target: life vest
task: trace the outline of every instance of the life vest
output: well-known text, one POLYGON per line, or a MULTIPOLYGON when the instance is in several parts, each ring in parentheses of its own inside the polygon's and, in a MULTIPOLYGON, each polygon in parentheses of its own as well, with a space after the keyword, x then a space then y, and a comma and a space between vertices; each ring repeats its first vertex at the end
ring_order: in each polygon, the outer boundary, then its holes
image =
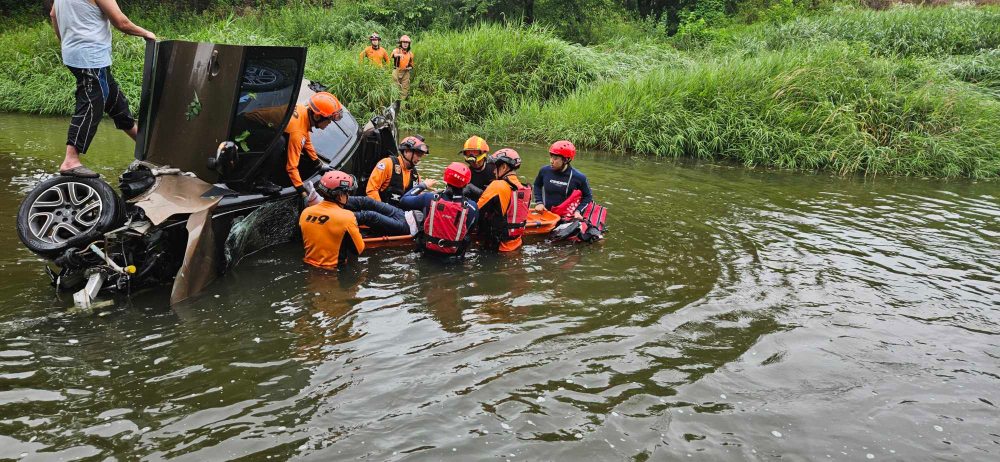
POLYGON ((549 242, 564 240, 571 242, 582 242, 591 243, 601 240, 607 229, 606 225, 607 209, 604 207, 592 202, 582 212, 583 220, 575 219, 558 226, 552 233, 549 242))
POLYGON ((423 226, 423 241, 425 249, 445 254, 456 254, 462 246, 468 239, 468 225, 466 219, 469 212, 468 202, 463 198, 459 198, 459 202, 443 200, 436 194, 430 205, 423 226))
POLYGON ((392 163, 392 175, 388 186, 384 192, 385 194, 380 194, 384 202, 398 207, 400 200, 405 192, 409 191, 415 183, 419 183, 419 174, 415 166, 411 169, 410 174, 409 183, 404 185, 402 169, 398 156, 389 156, 392 163))
POLYGON ((518 187, 506 177, 505 180, 511 188, 512 192, 505 219, 505 226, 499 236, 499 240, 504 242, 519 238, 524 234, 532 191, 531 186, 524 186, 518 187))
POLYGON ((412 69, 413 57, 412 51, 404 51, 400 48, 393 49, 392 56, 393 64, 395 69, 412 69))

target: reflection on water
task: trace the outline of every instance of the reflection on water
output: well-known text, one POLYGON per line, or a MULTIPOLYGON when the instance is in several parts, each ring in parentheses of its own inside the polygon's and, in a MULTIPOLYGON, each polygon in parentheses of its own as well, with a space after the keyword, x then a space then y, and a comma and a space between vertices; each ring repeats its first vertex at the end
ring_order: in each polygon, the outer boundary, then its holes
MULTIPOLYGON (((752 171, 722 166, 581 153, 576 165, 588 174, 597 199, 609 205, 610 239, 594 246, 547 245, 535 239, 513 257, 478 253, 452 267, 424 259, 404 248, 377 249, 335 274, 306 268, 296 245, 281 246, 250 256, 231 273, 174 310, 163 309, 167 289, 117 301, 123 309, 102 319, 65 315, 71 297, 54 295, 42 273, 44 263, 19 246, 13 225, 0 230, 0 276, 5 281, 0 309, 0 458, 124 458, 199 460, 251 458, 355 459, 666 460, 691 457, 704 460, 785 459, 995 460, 1000 449, 997 407, 1000 403, 1000 262, 1000 206, 996 184, 912 179, 840 179, 821 174, 752 171)), ((0 171, 8 181, 0 207, 12 224, 23 192, 58 165, 66 120, 0 115, 0 171)), ((91 163, 112 179, 132 154, 125 137, 107 128, 98 135, 91 163)), ((542 148, 517 146, 525 159, 522 176, 529 180, 547 159, 542 148)), ((429 136, 434 153, 456 153, 462 140, 429 136)), ((433 154, 421 166, 426 175, 437 176, 452 158, 433 154)))

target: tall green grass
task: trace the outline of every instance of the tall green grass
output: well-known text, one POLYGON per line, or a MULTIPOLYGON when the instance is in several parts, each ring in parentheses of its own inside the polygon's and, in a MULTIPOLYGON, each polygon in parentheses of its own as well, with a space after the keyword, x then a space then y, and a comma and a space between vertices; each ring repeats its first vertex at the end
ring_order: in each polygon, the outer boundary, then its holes
POLYGON ((867 45, 875 54, 887 56, 943 56, 975 53, 980 50, 1000 47, 1000 8, 947 7, 933 8, 899 7, 884 11, 837 5, 828 14, 804 16, 784 23, 760 23, 736 32, 730 42, 712 44, 717 46, 758 47, 774 50, 795 46, 814 46, 836 41, 843 41, 867 45))
MULTIPOLYGON (((399 97, 387 71, 359 62, 358 56, 372 30, 384 35, 387 48, 398 34, 411 33, 416 62, 410 97, 403 105, 402 122, 405 126, 476 131, 500 142, 569 139, 581 146, 656 155, 737 160, 743 164, 884 174, 987 177, 1000 176, 1000 108, 1000 8, 895 9, 881 12, 838 6, 825 13, 782 22, 714 29, 664 43, 659 34, 624 36, 612 30, 603 43, 586 46, 568 43, 549 29, 512 24, 479 24, 461 30, 405 31, 399 26, 384 26, 352 1, 329 8, 294 6, 242 16, 213 14, 181 16, 155 8, 133 14, 133 20, 167 39, 258 45, 309 46, 306 77, 326 84, 361 120, 399 97)), ((61 64, 58 44, 48 23, 35 23, 0 32, 0 110, 68 115, 73 109, 73 78, 61 64)), ((113 71, 133 104, 138 104, 143 48, 142 40, 115 34, 113 71)))
POLYGON ((662 156, 736 160, 748 166, 836 170, 842 173, 991 177, 1000 175, 1000 103, 951 78, 935 61, 918 59, 896 60, 876 57, 857 47, 836 45, 762 53, 754 57, 729 57, 697 62, 685 68, 666 68, 624 80, 612 81, 579 90, 564 101, 551 104, 529 103, 485 121, 479 132, 493 138, 528 140, 570 139, 584 146, 662 156))

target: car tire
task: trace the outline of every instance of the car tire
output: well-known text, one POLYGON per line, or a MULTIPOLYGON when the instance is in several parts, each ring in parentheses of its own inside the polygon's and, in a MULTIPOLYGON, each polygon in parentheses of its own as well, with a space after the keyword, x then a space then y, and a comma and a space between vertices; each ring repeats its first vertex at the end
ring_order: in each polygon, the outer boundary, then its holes
POLYGON ((66 176, 54 176, 43 181, 30 192, 21 204, 17 216, 17 230, 19 238, 28 249, 42 257, 55 258, 70 247, 81 248, 102 237, 103 233, 121 225, 124 214, 124 203, 109 184, 97 178, 86 178, 66 176))
POLYGON ((259 65, 248 65, 244 71, 241 87, 241 91, 268 91, 284 87, 285 74, 276 69, 267 66, 259 65))

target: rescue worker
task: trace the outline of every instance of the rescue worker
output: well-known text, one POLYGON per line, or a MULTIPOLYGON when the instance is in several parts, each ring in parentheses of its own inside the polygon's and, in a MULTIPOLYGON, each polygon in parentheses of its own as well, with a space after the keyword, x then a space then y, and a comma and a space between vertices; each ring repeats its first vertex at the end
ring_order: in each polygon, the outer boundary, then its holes
POLYGON ((354 213, 344 209, 350 195, 356 189, 356 182, 353 176, 346 173, 334 170, 324 174, 316 186, 317 192, 324 199, 321 203, 308 207, 300 214, 299 225, 302 232, 305 251, 304 262, 313 266, 325 269, 335 269, 338 263, 350 257, 359 255, 364 249, 364 243, 354 213))
POLYGON ((478 215, 478 205, 474 201, 465 198, 464 190, 469 184, 472 170, 466 165, 459 162, 453 162, 444 171, 443 179, 447 186, 446 190, 440 194, 423 193, 428 189, 426 182, 419 184, 404 195, 400 202, 400 207, 405 210, 421 210, 423 222, 421 226, 423 233, 418 243, 424 251, 437 255, 462 257, 467 249, 478 215), (460 231, 457 225, 463 207, 450 207, 451 203, 464 204, 465 213, 464 226, 460 231), (447 212, 453 218, 450 223, 440 226, 444 214, 439 218, 437 211, 447 212), (431 208, 440 202, 438 201, 448 202, 439 208, 433 215, 431 208), (436 228, 430 229, 431 222, 436 228))
POLYGON ((514 150, 509 148, 497 151, 493 157, 497 179, 491 182, 478 201, 478 205, 482 219, 482 230, 486 249, 497 249, 502 252, 508 252, 518 249, 521 245, 530 194, 530 188, 523 186, 515 173, 521 165, 520 155, 514 150), (520 210, 511 209, 518 206, 520 210))
POLYGON ((462 150, 459 153, 464 159, 469 166, 471 171, 471 179, 466 192, 468 196, 477 199, 492 181, 496 179, 495 168, 492 159, 489 155, 489 147, 485 140, 477 136, 472 136, 465 143, 462 150))
POLYGON ((410 49, 410 37, 404 34, 399 40, 399 46, 393 50, 391 55, 393 64, 393 69, 392 73, 393 81, 401 88, 401 99, 406 100, 410 86, 411 74, 413 66, 413 55, 410 49))
POLYGON ((585 175, 570 165, 576 154, 576 147, 570 141, 558 141, 549 148, 550 158, 550 163, 539 170, 534 182, 535 210, 540 212, 547 208, 565 219, 582 219, 581 212, 593 201, 592 194, 588 181, 585 175))
POLYGON ((343 107, 335 96, 326 92, 319 92, 310 97, 307 105, 297 105, 285 130, 288 136, 286 170, 292 185, 303 197, 307 197, 309 193, 303 184, 299 169, 301 161, 301 155, 304 151, 315 170, 320 169, 322 165, 311 142, 310 131, 315 128, 323 130, 333 121, 341 120, 343 113, 343 107))
POLYGON ((388 54, 384 48, 380 46, 380 35, 373 32, 369 38, 371 45, 365 48, 360 55, 359 60, 363 62, 366 57, 368 58, 369 62, 376 65, 381 68, 385 64, 390 62, 388 54))
POLYGON ((377 163, 368 180, 366 191, 366 195, 375 200, 398 206, 400 198, 415 185, 421 181, 416 166, 430 150, 419 135, 405 138, 398 147, 400 154, 382 159, 377 163))
POLYGON ((156 35, 136 25, 120 10, 116 0, 55 0, 50 11, 51 23, 60 42, 62 62, 76 79, 76 98, 75 111, 68 129, 65 156, 59 170, 59 175, 96 178, 98 174, 82 165, 79 156, 87 152, 104 113, 112 119, 116 128, 122 130, 135 141, 137 128, 127 100, 111 72, 112 58, 112 41, 111 26, 125 34, 142 37, 148 40, 156 40, 156 35))

